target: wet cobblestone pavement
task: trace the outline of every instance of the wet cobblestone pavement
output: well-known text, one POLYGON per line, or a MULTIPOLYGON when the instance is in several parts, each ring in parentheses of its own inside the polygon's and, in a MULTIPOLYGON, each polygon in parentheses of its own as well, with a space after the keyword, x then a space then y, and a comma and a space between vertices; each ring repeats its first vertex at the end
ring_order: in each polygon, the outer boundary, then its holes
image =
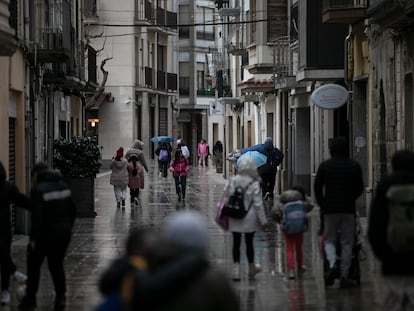
MULTIPOLYGON (((187 182, 187 192, 186 201, 179 202, 175 192, 174 182, 171 174, 166 178, 159 177, 155 162, 150 162, 150 172, 145 174, 145 188, 140 195, 140 206, 131 208, 128 201, 125 210, 117 209, 113 189, 109 182, 109 172, 103 172, 96 178, 96 218, 78 218, 76 222, 73 236, 65 263, 67 278, 67 310, 74 311, 93 310, 101 299, 96 286, 100 274, 108 265, 112 259, 123 253, 124 241, 130 229, 136 227, 153 227, 158 228, 163 224, 165 217, 179 209, 195 210, 208 218, 211 241, 210 256, 213 264, 219 267, 230 276, 232 266, 231 259, 231 234, 222 231, 214 222, 215 206, 221 195, 226 181, 221 174, 216 173, 215 168, 211 166, 204 168, 192 167, 187 182)), ((274 310, 354 310, 381 310, 382 280, 379 274, 379 267, 365 243, 365 260, 361 262, 361 285, 350 289, 340 289, 336 283, 332 288, 325 289, 323 282, 323 265, 319 247, 319 239, 316 232, 318 225, 317 208, 310 215, 310 231, 304 235, 304 260, 307 270, 301 279, 287 280, 283 239, 276 224, 272 223, 268 232, 256 232, 255 239, 256 262, 262 265, 262 270, 253 282, 247 279, 247 265, 243 250, 241 259, 244 269, 241 281, 232 283, 241 300, 241 310, 255 311, 274 310)), ((37 296, 38 302, 38 310, 52 310, 54 295, 50 276, 45 262, 42 269, 41 285, 37 296)), ((13 256, 20 270, 25 271, 25 260, 27 236, 16 238, 12 248, 13 256)), ((11 306, 0 308, 0 310, 17 310, 17 300, 13 292, 11 306)), ((266 202, 268 212, 270 202, 266 202)))

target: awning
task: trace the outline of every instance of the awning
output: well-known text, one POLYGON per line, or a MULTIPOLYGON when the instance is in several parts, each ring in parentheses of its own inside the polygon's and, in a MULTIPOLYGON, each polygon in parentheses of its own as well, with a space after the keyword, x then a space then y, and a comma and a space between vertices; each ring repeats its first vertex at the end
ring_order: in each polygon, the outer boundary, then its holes
POLYGON ((253 92, 257 91, 261 92, 265 91, 269 91, 273 90, 274 86, 274 82, 271 78, 267 79, 263 79, 252 77, 245 80, 243 80, 237 83, 237 86, 239 86, 241 90, 245 92, 250 91, 248 92, 253 92))

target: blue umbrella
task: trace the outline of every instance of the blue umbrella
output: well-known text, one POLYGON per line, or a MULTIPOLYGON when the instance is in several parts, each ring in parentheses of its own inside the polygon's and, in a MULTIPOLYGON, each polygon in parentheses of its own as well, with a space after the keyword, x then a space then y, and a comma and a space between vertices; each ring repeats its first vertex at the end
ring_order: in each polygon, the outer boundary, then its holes
POLYGON ((260 151, 264 145, 265 144, 257 144, 252 146, 251 146, 241 149, 241 153, 243 154, 249 151, 260 151))
POLYGON ((259 167, 265 164, 266 164, 267 159, 266 155, 263 154, 258 151, 247 151, 240 156, 237 161, 237 165, 239 165, 241 160, 245 158, 246 157, 252 158, 255 162, 257 167, 259 167))
POLYGON ((158 142, 172 142, 173 140, 173 138, 168 136, 156 136, 151 138, 151 142, 157 143, 158 142))

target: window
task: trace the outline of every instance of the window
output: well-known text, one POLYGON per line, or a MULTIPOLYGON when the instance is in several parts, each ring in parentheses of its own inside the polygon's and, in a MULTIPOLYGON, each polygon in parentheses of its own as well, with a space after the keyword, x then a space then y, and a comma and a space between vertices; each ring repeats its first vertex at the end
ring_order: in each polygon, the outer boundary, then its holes
POLYGON ((213 25, 209 25, 209 23, 213 23, 214 19, 214 9, 206 7, 198 6, 196 9, 195 17, 194 19, 196 24, 201 24, 197 26, 196 27, 197 39, 203 40, 214 41, 214 27, 213 25))
POLYGON ((250 9, 251 7, 250 17, 250 21, 253 22, 249 25, 251 25, 251 39, 250 37, 251 43, 255 43, 256 41, 256 35, 257 27, 256 22, 255 22, 257 18, 256 11, 256 0, 251 0, 251 4, 250 9))

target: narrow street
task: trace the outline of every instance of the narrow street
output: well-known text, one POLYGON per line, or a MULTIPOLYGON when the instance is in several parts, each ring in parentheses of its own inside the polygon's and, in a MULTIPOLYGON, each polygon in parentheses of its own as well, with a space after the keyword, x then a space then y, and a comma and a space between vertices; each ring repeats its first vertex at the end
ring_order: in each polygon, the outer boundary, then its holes
MULTIPOLYGON (((101 299, 97 289, 97 281, 101 273, 113 259, 123 252, 124 241, 131 227, 159 227, 163 224, 165 217, 179 209, 196 210, 208 218, 211 245, 210 256, 213 264, 224 270, 230 276, 232 266, 231 259, 231 235, 221 230, 214 222, 215 206, 221 195, 226 181, 221 174, 217 174, 210 161, 210 166, 205 168, 192 167, 187 182, 187 196, 186 201, 179 202, 175 193, 174 181, 170 173, 166 179, 159 177, 155 161, 149 161, 150 172, 146 173, 145 188, 140 197, 141 207, 130 208, 128 200, 125 210, 117 209, 113 189, 109 182, 109 172, 103 172, 96 178, 96 219, 84 218, 77 219, 73 237, 66 259, 67 287, 67 310, 73 311, 92 310, 101 299)), ((304 250, 304 262, 307 268, 303 278, 296 280, 287 280, 285 276, 286 269, 283 239, 277 226, 273 223, 269 232, 257 232, 255 236, 256 261, 262 265, 263 270, 257 276, 255 281, 248 281, 246 259, 242 251, 242 263, 246 268, 241 281, 232 283, 241 300, 241 310, 248 311, 287 310, 371 310, 380 310, 382 293, 381 289, 382 281, 379 275, 379 267, 373 258, 366 242, 361 263, 361 283, 359 287, 341 290, 336 282, 332 288, 325 289, 323 282, 323 265, 319 247, 317 207, 310 214, 310 231, 305 235, 304 250)), ((53 287, 45 262, 43 266, 41 285, 38 294, 38 310, 52 310, 53 300, 53 287)), ((13 256, 20 270, 26 272, 25 259, 27 236, 17 237, 13 244, 13 256)), ((17 310, 17 300, 13 294, 11 307, 0 307, 0 310, 17 310)), ((366 219, 361 219, 363 228, 366 228, 366 219)))

